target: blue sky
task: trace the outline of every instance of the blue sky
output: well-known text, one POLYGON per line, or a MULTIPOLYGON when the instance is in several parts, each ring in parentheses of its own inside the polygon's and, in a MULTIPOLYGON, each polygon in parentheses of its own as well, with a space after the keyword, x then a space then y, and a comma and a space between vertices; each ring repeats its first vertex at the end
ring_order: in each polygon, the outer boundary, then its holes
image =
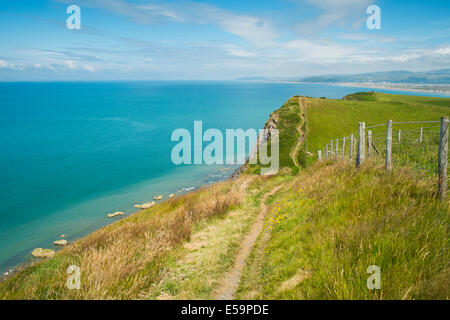
POLYGON ((391 70, 422 71, 450 67, 450 1, 446 0, 254 0, 165 1, 137 0, 17 0, 0 2, 0 81, 45 80, 121 80, 129 79, 174 80, 181 79, 215 80, 254 76, 289 79, 313 75, 336 73, 356 73, 391 70), (81 8, 81 30, 66 29, 66 8, 73 3, 81 8), (381 30, 369 30, 366 25, 367 6, 377 4, 381 10, 381 30))

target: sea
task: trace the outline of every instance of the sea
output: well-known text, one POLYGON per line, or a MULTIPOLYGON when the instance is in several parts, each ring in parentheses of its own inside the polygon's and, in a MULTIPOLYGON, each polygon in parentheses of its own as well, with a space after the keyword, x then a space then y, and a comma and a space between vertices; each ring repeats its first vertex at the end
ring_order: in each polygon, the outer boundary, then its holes
MULTIPOLYGON (((237 81, 130 81, 126 82, 0 82, 0 273, 9 272, 19 264, 32 261, 31 252, 36 247, 57 249, 52 243, 63 235, 70 242, 116 220, 106 218, 107 213, 122 211, 127 216, 137 211, 133 205, 150 201, 157 195, 181 194, 211 183, 229 178, 237 165, 175 165, 171 158, 171 151, 177 143, 171 140, 172 131, 183 128, 192 133, 194 121, 202 121, 203 129, 262 129, 271 112, 280 107, 292 95, 302 95, 316 97, 341 98, 347 94, 371 89, 320 84, 237 81)), ((383 92, 403 94, 432 95, 423 93, 389 90, 376 90, 383 92)))

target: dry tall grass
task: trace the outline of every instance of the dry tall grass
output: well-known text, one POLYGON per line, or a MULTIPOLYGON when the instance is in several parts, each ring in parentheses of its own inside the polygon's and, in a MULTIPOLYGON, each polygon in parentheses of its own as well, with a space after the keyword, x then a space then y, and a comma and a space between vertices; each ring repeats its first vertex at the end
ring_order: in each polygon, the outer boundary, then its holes
POLYGON ((196 223, 203 219, 224 213, 231 207, 239 205, 245 197, 245 191, 254 177, 243 176, 236 180, 216 184, 165 202, 155 207, 138 213, 109 226, 101 229, 78 241, 60 252, 52 259, 25 268, 9 279, 0 284, 0 297, 6 299, 122 299, 134 299, 144 297, 154 282, 158 279, 159 269, 163 262, 165 253, 188 239, 196 223), (70 264, 77 264, 81 269, 82 290, 68 290, 65 285, 67 277, 66 270, 70 264))

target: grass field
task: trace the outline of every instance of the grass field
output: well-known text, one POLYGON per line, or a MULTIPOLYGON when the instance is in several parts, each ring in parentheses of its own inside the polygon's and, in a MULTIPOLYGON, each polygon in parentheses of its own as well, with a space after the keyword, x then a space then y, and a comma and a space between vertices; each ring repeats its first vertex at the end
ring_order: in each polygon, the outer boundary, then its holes
MULTIPOLYGON (((313 157, 308 158, 308 165, 314 163, 317 158, 317 151, 322 149, 330 140, 348 136, 353 132, 357 138, 358 126, 358 122, 365 122, 366 127, 374 125, 387 123, 388 120, 398 121, 439 120, 441 116, 450 116, 450 99, 441 98, 395 95, 377 93, 373 94, 375 101, 357 100, 335 100, 308 98, 307 111, 308 120, 307 124, 308 150, 313 153, 313 157)), ((403 124, 393 126, 394 133, 399 129, 405 130, 418 129, 420 125, 414 124, 403 124)), ((373 128, 373 134, 381 137, 385 137, 386 127, 373 128)), ((382 149, 383 145, 379 148, 382 149)))
POLYGON ((314 153, 312 157, 306 157, 309 168, 297 175, 294 186, 288 186, 281 191, 273 205, 273 212, 267 219, 268 228, 263 233, 248 260, 247 267, 241 280, 237 298, 244 299, 425 299, 448 298, 450 293, 448 241, 449 203, 436 201, 437 154, 439 135, 435 133, 440 124, 405 124, 394 126, 394 130, 401 128, 403 133, 401 143, 394 136, 393 153, 394 171, 387 175, 383 167, 383 156, 386 127, 373 128, 374 140, 380 150, 380 156, 375 156, 360 170, 354 169, 354 162, 345 161, 337 163, 315 164, 317 151, 332 140, 354 133, 357 139, 358 122, 366 122, 366 126, 395 121, 439 120, 441 116, 450 116, 450 99, 390 95, 377 93, 360 93, 338 100, 307 98, 307 150, 314 153), (371 265, 378 265, 382 271, 382 290, 371 291, 366 288, 367 268, 371 265), (422 143, 417 143, 421 126, 425 126, 422 143))
MULTIPOLYGON (((365 121, 367 126, 385 122, 390 119, 396 121, 437 120, 444 115, 450 116, 450 99, 366 93, 354 95, 341 100, 307 98, 306 124, 307 140, 297 158, 306 169, 295 167, 290 154, 299 137, 300 110, 297 97, 290 98, 276 113, 280 132, 280 170, 277 176, 265 177, 257 175, 258 166, 250 166, 246 173, 236 179, 216 184, 164 202, 150 209, 141 211, 99 230, 61 250, 52 258, 21 267, 12 275, 0 282, 0 299, 212 299, 225 273, 231 268, 242 242, 258 215, 262 199, 278 185, 282 188, 267 200, 270 210, 265 220, 265 225, 247 259, 235 298, 240 299, 446 299, 450 297, 449 240, 449 200, 439 201, 436 197, 435 155, 437 142, 433 134, 427 135, 422 145, 416 144, 417 126, 403 125, 405 144, 394 144, 394 169, 388 175, 383 167, 382 155, 368 160, 360 170, 348 161, 316 163, 316 152, 332 139, 356 132, 358 121, 365 121), (69 290, 66 286, 68 265, 80 265, 82 290, 69 290), (365 284, 369 275, 366 271, 370 265, 378 265, 381 271, 381 290, 369 290, 365 284)), ((384 127, 374 131, 374 140, 381 144, 384 127)))
POLYGON ((416 176, 414 172, 404 169, 397 169, 387 175, 382 166, 369 164, 359 170, 345 163, 334 165, 314 165, 296 177, 293 185, 289 185, 280 192, 274 201, 272 215, 268 217, 266 232, 270 232, 268 239, 262 235, 249 260, 237 295, 238 299, 432 299, 449 297, 449 260, 448 243, 449 207, 448 202, 441 203, 435 199, 435 180, 424 176, 416 176), (365 272, 370 265, 378 265, 381 270, 381 290, 368 290, 365 283, 369 275, 365 272))

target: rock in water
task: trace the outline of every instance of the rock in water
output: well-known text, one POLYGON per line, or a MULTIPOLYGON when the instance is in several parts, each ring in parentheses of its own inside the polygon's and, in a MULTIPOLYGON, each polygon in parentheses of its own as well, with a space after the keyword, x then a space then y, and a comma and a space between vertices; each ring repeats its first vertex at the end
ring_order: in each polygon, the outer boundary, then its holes
POLYGON ((155 195, 154 200, 162 200, 163 198, 163 196, 161 195, 157 196, 156 197, 155 195))
POLYGON ((65 246, 68 244, 68 241, 63 239, 61 240, 54 241, 55 246, 56 245, 65 246))
POLYGON ((141 205, 140 204, 140 209, 146 209, 150 208, 156 204, 155 202, 148 202, 146 203, 145 203, 141 205))
POLYGON ((153 202, 146 202, 148 203, 134 205, 135 208, 142 209, 147 209, 155 205, 156 204, 153 200, 153 202))
POLYGON ((108 218, 112 218, 117 216, 124 215, 124 213, 122 212, 116 211, 118 212, 111 213, 107 215, 108 218))
POLYGON ((49 258, 53 257, 55 253, 53 250, 40 248, 37 248, 33 250, 31 254, 35 257, 42 258, 49 258))
POLYGON ((173 194, 171 194, 167 197, 172 198, 176 195, 172 193, 173 194))

